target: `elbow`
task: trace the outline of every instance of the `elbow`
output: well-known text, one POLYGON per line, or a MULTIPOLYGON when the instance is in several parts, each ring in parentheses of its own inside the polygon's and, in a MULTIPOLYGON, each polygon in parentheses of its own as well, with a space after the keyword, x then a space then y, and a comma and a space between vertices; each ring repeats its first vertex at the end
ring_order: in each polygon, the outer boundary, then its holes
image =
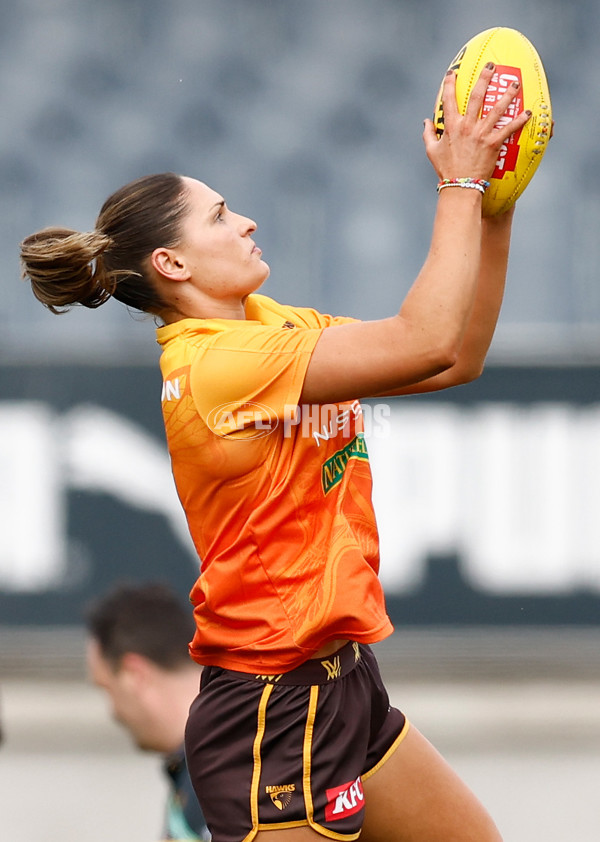
POLYGON ((436 364, 438 368, 438 373, 445 373, 451 380, 453 385, 465 385, 478 379, 484 371, 485 358, 477 354, 468 354, 464 348, 455 343, 444 347, 439 347, 436 352, 436 364))
POLYGON ((451 368, 450 372, 452 376, 452 385, 465 385, 476 380, 482 375, 484 368, 483 362, 472 362, 468 364, 458 360, 455 365, 451 368))
POLYGON ((460 348, 456 345, 449 345, 447 346, 440 346, 435 350, 434 359, 435 357, 434 366, 437 373, 440 373, 455 368, 459 362, 460 358, 460 348))
POLYGON ((483 362, 480 365, 467 368, 461 373, 460 384, 466 384, 472 382, 476 380, 482 375, 484 368, 483 362))

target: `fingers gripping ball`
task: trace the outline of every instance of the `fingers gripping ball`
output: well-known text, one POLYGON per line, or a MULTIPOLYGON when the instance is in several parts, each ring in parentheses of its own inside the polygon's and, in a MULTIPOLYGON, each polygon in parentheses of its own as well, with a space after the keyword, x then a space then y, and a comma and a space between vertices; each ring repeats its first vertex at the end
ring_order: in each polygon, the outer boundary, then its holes
MULTIPOLYGON (((494 62, 495 71, 487 90, 480 117, 485 117, 514 81, 520 84, 519 92, 502 119, 505 124, 526 109, 532 112, 531 118, 523 128, 511 135, 503 145, 487 190, 483 199, 483 215, 496 215, 509 209, 523 192, 535 173, 545 152, 552 133, 552 112, 548 84, 541 60, 535 48, 523 34, 511 28, 495 27, 477 34, 464 45, 448 68, 456 72, 456 95, 459 112, 464 114, 472 90, 487 62, 494 62)), ((436 102, 434 122, 438 138, 444 133, 444 117, 442 101, 442 83, 436 102)))

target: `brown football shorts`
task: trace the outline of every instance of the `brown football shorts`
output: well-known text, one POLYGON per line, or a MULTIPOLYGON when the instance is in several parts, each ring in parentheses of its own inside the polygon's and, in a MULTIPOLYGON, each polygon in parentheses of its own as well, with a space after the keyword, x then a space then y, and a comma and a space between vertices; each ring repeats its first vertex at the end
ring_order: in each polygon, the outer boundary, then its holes
POLYGON ((259 830, 292 828, 307 825, 327 838, 350 841, 359 837, 364 815, 364 794, 361 782, 383 764, 408 732, 408 722, 400 711, 390 706, 375 657, 368 646, 350 643, 324 659, 310 659, 293 671, 279 675, 254 675, 213 667, 204 667, 199 695, 191 706, 185 741, 189 772, 214 842, 250 842, 259 830))

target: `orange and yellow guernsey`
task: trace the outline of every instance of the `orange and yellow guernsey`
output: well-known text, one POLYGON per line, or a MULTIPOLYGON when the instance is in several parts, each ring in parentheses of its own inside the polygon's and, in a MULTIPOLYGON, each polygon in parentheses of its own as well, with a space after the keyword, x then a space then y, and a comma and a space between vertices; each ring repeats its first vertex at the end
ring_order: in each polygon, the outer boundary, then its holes
POLYGON ((201 563, 200 575, 191 592, 197 629, 189 649, 195 661, 241 671, 269 674, 288 671, 316 653, 328 641, 343 638, 368 643, 384 638, 392 632, 378 575, 379 561, 377 529, 371 499, 371 476, 359 402, 319 406, 298 406, 309 359, 324 327, 353 320, 326 316, 309 309, 282 306, 262 295, 251 295, 246 302, 246 320, 185 319, 158 329, 157 338, 163 350, 161 358, 163 414, 175 481, 201 563))

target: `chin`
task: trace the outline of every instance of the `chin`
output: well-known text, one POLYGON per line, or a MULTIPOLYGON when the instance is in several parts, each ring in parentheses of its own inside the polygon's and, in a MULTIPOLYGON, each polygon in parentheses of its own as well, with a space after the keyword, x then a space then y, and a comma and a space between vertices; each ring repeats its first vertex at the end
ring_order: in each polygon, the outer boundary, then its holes
POLYGON ((134 740, 136 747, 140 750, 146 752, 155 752, 160 751, 160 748, 152 741, 148 739, 140 737, 136 737, 134 740))
MULTIPOLYGON (((264 276, 260 278, 249 292, 248 294, 251 294, 260 290, 268 278, 270 274, 269 266, 266 271, 264 276)), ((244 297, 247 298, 247 295, 244 297)))

